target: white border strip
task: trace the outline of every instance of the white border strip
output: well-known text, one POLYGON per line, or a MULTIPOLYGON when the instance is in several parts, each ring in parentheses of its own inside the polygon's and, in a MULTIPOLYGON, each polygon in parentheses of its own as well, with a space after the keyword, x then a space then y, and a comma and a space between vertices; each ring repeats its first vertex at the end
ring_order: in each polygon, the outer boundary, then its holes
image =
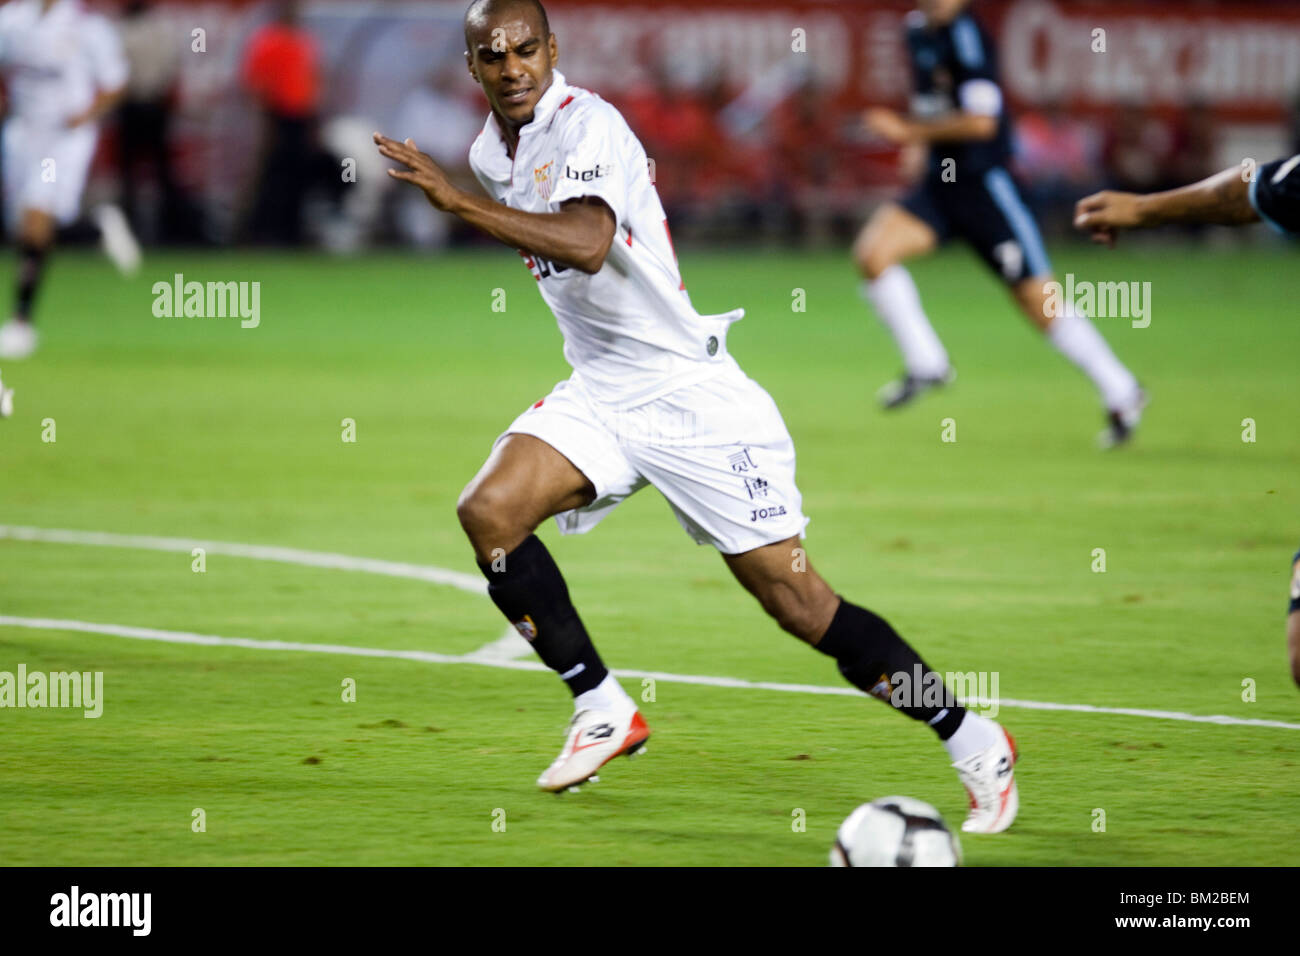
MULTIPOLYGON (((171 643, 210 646, 227 646, 257 650, 336 654, 362 657, 391 658, 439 664, 467 664, 515 670, 548 671, 542 662, 490 658, 478 652, 461 656, 444 655, 431 652, 259 640, 68 620, 29 618, 0 615, 0 627, 20 627, 58 631, 72 631, 171 643)), ((1205 716, 1178 712, 1027 701, 999 698, 998 706, 1039 710, 1062 711, 1139 717, 1187 722, 1300 730, 1300 724, 1272 720, 1239 718, 1221 715, 1205 716)), ((731 678, 676 674, 637 670, 613 670, 615 677, 638 679, 650 678, 664 682, 750 690, 861 697, 861 693, 853 688, 752 681, 731 678)), ((972 699, 971 703, 985 705, 987 701, 972 699)))

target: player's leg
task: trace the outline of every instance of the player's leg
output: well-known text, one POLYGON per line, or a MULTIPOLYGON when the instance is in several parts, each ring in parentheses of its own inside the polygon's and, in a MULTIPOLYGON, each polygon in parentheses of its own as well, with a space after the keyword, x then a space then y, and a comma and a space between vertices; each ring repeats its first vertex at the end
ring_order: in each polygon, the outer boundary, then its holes
POLYGON ((1057 303, 1049 285, 1053 280, 1052 275, 1028 277, 1012 286, 1012 294, 1021 310, 1046 337, 1053 346, 1088 376, 1098 391, 1107 414, 1107 429, 1099 437, 1104 446, 1119 445, 1130 438, 1139 421, 1146 402, 1145 395, 1133 373, 1115 356, 1109 345, 1090 319, 1072 302, 1057 303))
POLYGON ((46 262, 55 238, 56 224, 54 216, 45 210, 28 207, 20 213, 17 238, 18 262, 12 319, 0 328, 0 358, 19 359, 29 356, 35 350, 37 338, 33 323, 33 305, 44 274, 46 262))
POLYGON ((11 416, 13 412, 13 399, 14 389, 5 387, 2 380, 0 380, 0 418, 6 418, 11 416))
POLYGON ((842 676, 865 693, 887 702, 897 710, 930 726, 942 741, 971 796, 972 810, 962 829, 972 832, 1000 832, 1011 824, 1019 807, 1013 769, 1016 754, 1009 736, 997 723, 963 709, 938 673, 934 672, 886 621, 870 611, 837 596, 810 564, 796 537, 790 539, 723 558, 736 577, 783 629, 835 659, 842 676))
POLYGON ((1290 600, 1287 623, 1287 645, 1292 677, 1298 686, 1300 686, 1300 551, 1293 560, 1291 585, 1289 594, 1290 600))
POLYGON ((904 360, 905 370, 903 378, 881 390, 880 399, 885 408, 901 407, 927 388, 950 380, 951 371, 947 353, 924 312, 916 286, 903 264, 906 260, 933 250, 941 238, 932 221, 939 222, 940 217, 932 199, 923 188, 908 199, 905 205, 888 203, 877 209, 861 231, 853 246, 853 257, 863 279, 861 290, 895 340, 904 360))
POLYGON ((1300 686, 1300 609, 1292 612, 1288 615, 1287 632, 1287 641, 1291 672, 1293 679, 1298 686, 1300 686))
POLYGON ((575 697, 599 686, 608 675, 571 601, 566 583, 545 545, 533 532, 547 517, 591 503, 596 492, 588 478, 555 448, 530 434, 510 434, 497 444, 484 465, 462 493, 456 512, 475 552, 477 562, 487 579, 489 596, 507 618, 532 645, 539 657, 562 677, 575 697))
POLYGON ((590 778, 608 759, 640 749, 650 734, 634 703, 607 670, 571 600, 565 579, 535 530, 545 518, 590 505, 600 492, 609 495, 633 491, 607 463, 618 454, 600 444, 606 439, 595 425, 559 412, 564 396, 555 392, 546 401, 546 414, 536 407, 515 422, 529 421, 528 428, 551 435, 556 445, 532 434, 513 432, 503 437, 461 496, 456 511, 488 583, 488 595, 548 667, 560 676, 575 699, 575 713, 561 754, 537 781, 543 789, 560 791, 590 778), (595 481, 573 462, 586 461, 595 481), (573 457, 561 453, 555 445, 563 446, 573 457))
POLYGON ((1117 444, 1129 438, 1137 424, 1146 399, 1134 375, 1120 362, 1086 315, 1069 302, 1057 308, 1047 283, 1052 282, 1052 270, 1038 226, 1008 172, 1000 167, 989 170, 983 177, 980 189, 972 189, 960 215, 959 229, 985 261, 1006 283, 1019 308, 1052 345, 1093 381, 1107 410, 1108 428, 1102 437, 1104 444, 1117 444))

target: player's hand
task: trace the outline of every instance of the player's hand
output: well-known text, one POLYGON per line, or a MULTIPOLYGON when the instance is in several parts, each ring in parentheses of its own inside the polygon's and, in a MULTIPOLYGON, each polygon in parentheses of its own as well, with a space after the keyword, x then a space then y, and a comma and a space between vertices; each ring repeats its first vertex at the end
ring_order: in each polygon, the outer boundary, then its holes
POLYGON ((1081 199, 1076 205, 1073 224, 1076 229, 1090 232, 1092 240, 1113 247, 1120 229, 1138 227, 1141 223, 1138 206, 1139 196, 1133 193, 1102 191, 1081 199))
POLYGON ((911 124, 896 111, 885 108, 872 108, 863 113, 863 121, 868 130, 894 144, 903 145, 910 143, 914 140, 911 124))
POLYGON ((420 187, 433 206, 446 211, 460 191, 430 156, 418 150, 411 138, 401 143, 377 132, 372 135, 381 155, 404 165, 408 169, 389 169, 388 173, 392 178, 411 183, 420 187))

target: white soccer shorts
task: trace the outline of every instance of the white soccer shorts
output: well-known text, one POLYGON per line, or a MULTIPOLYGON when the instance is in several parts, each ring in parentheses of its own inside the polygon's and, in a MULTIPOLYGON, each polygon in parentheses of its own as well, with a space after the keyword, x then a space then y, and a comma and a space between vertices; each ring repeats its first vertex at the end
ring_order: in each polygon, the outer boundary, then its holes
POLYGON ((724 554, 737 554, 803 534, 808 521, 801 512, 801 495, 795 483, 795 448, 772 397, 733 362, 716 376, 636 407, 614 407, 591 398, 577 375, 559 383, 550 394, 519 416, 496 441, 516 433, 535 436, 559 451, 591 481, 597 495, 591 504, 555 516, 562 534, 580 534, 589 531, 625 499, 649 483, 662 493, 683 527, 698 544, 711 544, 724 554))
POLYGON ((83 193, 97 141, 97 129, 90 123, 73 129, 49 129, 33 126, 16 116, 6 121, 3 134, 3 176, 6 217, 11 228, 17 223, 22 212, 28 209, 40 210, 54 217, 60 225, 68 225, 78 217, 83 193))

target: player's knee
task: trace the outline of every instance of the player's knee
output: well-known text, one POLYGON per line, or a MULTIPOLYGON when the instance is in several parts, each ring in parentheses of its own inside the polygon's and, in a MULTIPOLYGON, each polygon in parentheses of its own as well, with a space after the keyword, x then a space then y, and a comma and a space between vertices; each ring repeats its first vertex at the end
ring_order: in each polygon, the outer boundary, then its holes
POLYGON ((895 263, 897 258, 883 243, 862 236, 854 245, 853 254, 857 266, 861 274, 866 278, 873 280, 877 278, 886 270, 895 263))
POLYGON ((513 523, 510 519, 511 503, 507 494, 497 486, 490 484, 471 484, 464 489, 457 503, 457 515, 461 525, 472 542, 476 545, 510 537, 513 523))

